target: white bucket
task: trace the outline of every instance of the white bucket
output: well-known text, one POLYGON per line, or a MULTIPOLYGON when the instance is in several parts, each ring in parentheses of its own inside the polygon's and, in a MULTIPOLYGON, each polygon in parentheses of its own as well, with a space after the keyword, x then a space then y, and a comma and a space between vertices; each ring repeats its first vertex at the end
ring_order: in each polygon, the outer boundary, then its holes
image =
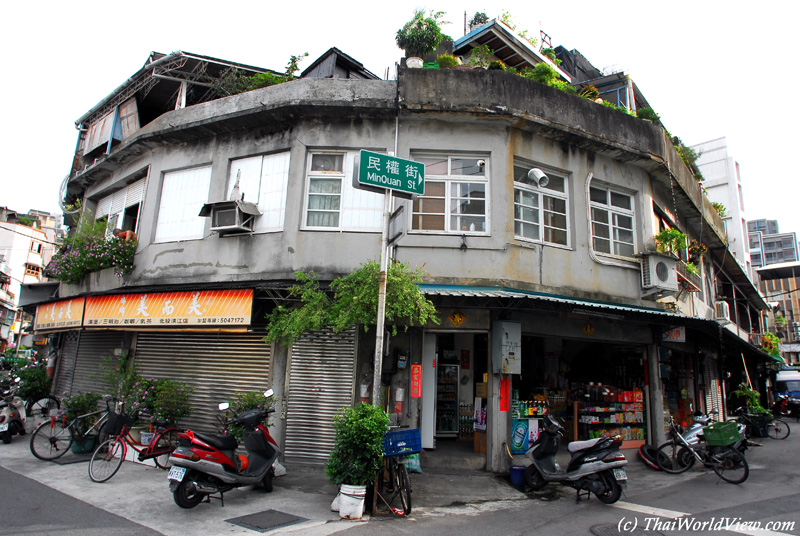
POLYGON ((366 492, 366 486, 354 486, 342 484, 340 488, 339 507, 340 517, 344 519, 360 519, 364 511, 364 504, 366 492))

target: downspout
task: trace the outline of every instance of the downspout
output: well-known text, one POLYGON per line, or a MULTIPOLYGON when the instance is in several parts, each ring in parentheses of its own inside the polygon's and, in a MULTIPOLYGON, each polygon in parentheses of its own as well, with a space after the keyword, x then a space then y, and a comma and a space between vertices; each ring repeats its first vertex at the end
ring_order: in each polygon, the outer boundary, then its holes
POLYGON ((594 250, 592 236, 592 223, 590 197, 590 187, 593 176, 593 172, 589 172, 586 178, 585 183, 586 215, 587 213, 588 243, 588 247, 590 256, 593 261, 599 264, 618 267, 638 270, 639 268, 623 262, 603 259, 598 257, 594 250))

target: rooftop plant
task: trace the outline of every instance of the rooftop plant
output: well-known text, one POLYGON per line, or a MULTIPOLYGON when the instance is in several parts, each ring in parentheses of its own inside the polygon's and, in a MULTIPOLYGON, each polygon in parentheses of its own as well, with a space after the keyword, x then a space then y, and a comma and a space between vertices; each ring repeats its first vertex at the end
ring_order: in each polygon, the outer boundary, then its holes
POLYGON ((671 228, 666 228, 659 232, 654 238, 656 242, 657 250, 662 253, 677 255, 679 251, 684 251, 687 247, 687 235, 677 229, 671 228))
POLYGON ((440 22, 445 13, 432 11, 426 16, 424 9, 415 10, 414 16, 396 33, 396 42, 399 48, 403 49, 408 57, 417 56, 421 57, 435 51, 439 45, 447 36, 441 32, 440 24, 445 24, 446 22, 440 22))
POLYGON ((480 45, 473 48, 471 52, 469 61, 470 65, 477 67, 488 68, 493 59, 493 51, 486 45, 480 45))
POLYGON ((291 81, 296 78, 295 74, 299 69, 299 63, 304 58, 308 56, 307 52, 300 55, 291 55, 284 74, 277 74, 270 72, 259 73, 255 75, 251 76, 246 75, 243 71, 235 67, 230 68, 219 78, 212 83, 212 87, 217 94, 222 97, 233 95, 244 92, 271 86, 291 81))
POLYGON ((446 69, 449 68, 455 68, 458 64, 458 59, 454 56, 450 54, 442 54, 437 57, 437 61, 439 64, 440 68, 446 69))

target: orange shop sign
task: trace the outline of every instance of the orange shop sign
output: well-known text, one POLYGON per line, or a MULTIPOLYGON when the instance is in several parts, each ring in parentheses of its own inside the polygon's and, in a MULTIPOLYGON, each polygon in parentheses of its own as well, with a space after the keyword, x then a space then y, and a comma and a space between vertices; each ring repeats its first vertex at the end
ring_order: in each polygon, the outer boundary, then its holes
POLYGON ((251 320, 253 289, 236 290, 196 291, 137 294, 124 294, 90 297, 86 298, 86 309, 84 317, 84 327, 193 327, 248 326, 251 320))
POLYGON ((34 324, 34 331, 42 331, 68 329, 78 328, 82 325, 85 297, 76 298, 58 301, 37 306, 34 324))

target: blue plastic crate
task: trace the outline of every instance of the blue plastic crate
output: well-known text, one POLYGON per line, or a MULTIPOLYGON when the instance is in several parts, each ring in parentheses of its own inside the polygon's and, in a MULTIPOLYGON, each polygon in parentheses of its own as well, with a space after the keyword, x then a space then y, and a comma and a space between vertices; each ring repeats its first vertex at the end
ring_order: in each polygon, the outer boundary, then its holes
POLYGON ((420 429, 406 429, 390 431, 385 434, 383 442, 384 455, 389 456, 409 454, 421 452, 421 440, 420 429))

